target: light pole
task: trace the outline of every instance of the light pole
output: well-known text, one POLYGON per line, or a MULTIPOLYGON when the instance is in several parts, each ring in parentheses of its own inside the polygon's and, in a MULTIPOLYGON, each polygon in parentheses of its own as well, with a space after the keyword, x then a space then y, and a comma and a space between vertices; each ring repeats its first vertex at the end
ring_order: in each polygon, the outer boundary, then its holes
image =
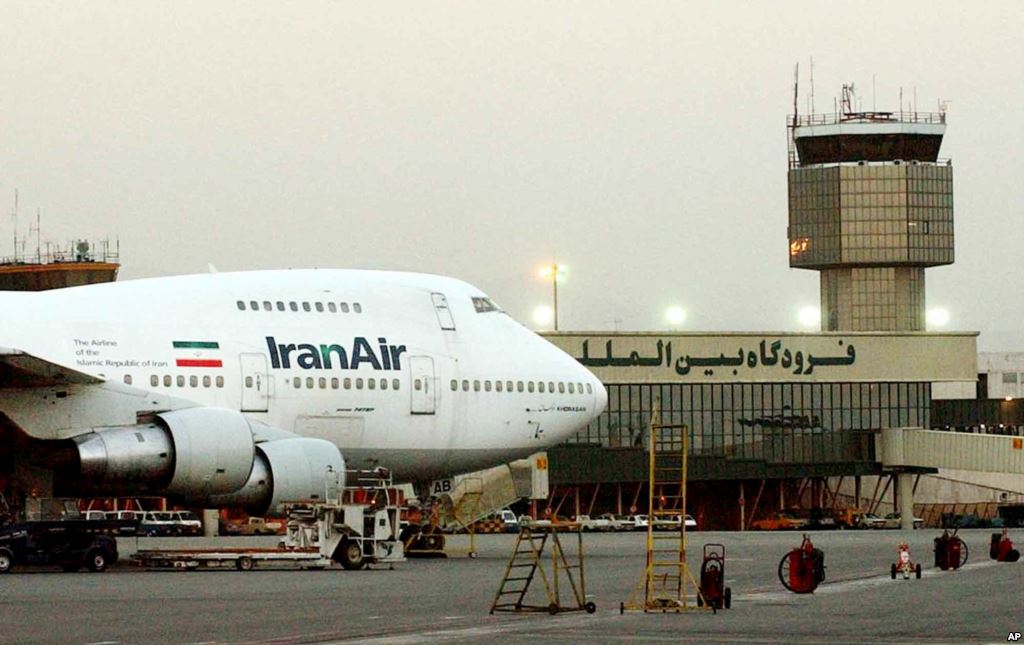
POLYGON ((555 262, 550 265, 545 267, 541 271, 541 277, 545 278, 550 277, 552 281, 553 291, 553 326, 555 331, 558 331, 558 278, 565 275, 566 267, 555 262))

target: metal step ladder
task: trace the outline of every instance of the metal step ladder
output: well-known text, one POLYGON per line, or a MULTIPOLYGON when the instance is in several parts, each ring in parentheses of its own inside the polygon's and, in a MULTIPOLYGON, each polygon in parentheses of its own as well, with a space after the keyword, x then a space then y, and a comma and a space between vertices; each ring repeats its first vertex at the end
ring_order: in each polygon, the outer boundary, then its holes
POLYGON ((562 523, 544 527, 521 526, 521 528, 502 580, 489 612, 546 612, 552 614, 571 611, 586 611, 593 614, 597 606, 585 597, 584 556, 581 530, 578 524, 562 523), (567 556, 559 537, 559 528, 574 531, 577 536, 577 548, 575 561, 567 556), (538 578, 543 585, 546 604, 527 604, 526 599, 532 585, 538 578), (567 580, 572 593, 570 600, 572 604, 563 605, 561 599, 562 578, 567 580), (544 557, 546 548, 550 554, 551 574, 546 571, 544 557))

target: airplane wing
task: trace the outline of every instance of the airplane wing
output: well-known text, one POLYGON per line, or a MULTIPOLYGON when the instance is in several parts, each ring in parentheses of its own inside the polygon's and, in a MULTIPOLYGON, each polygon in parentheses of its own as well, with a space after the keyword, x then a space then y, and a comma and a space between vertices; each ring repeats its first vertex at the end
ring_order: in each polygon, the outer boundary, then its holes
POLYGON ((104 382, 103 379, 45 360, 14 348, 0 347, 0 388, 25 388, 77 384, 95 384, 104 382))

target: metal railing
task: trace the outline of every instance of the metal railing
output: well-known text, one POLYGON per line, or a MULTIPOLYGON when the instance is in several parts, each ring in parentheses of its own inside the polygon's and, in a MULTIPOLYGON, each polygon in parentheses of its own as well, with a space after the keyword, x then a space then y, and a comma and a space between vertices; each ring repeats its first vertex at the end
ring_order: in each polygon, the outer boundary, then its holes
POLYGON ((787 115, 787 126, 792 127, 801 127, 817 125, 831 125, 852 122, 946 124, 946 112, 935 112, 898 111, 894 112, 819 113, 821 114, 793 115, 787 115))
POLYGON ((0 265, 38 265, 57 263, 119 263, 119 239, 112 240, 105 239, 97 243, 88 240, 80 239, 70 241, 63 245, 48 242, 37 248, 35 252, 27 251, 22 247, 20 254, 16 248, 15 255, 0 257, 0 265))

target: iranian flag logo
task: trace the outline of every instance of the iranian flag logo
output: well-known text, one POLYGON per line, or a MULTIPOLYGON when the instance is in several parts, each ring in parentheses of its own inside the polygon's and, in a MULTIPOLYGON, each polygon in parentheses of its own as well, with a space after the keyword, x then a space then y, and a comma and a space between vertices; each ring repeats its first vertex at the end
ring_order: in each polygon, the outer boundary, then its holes
POLYGON ((214 341, 173 341, 173 347, 177 351, 176 366, 181 367, 214 368, 224 367, 222 361, 219 357, 219 343, 214 341))

